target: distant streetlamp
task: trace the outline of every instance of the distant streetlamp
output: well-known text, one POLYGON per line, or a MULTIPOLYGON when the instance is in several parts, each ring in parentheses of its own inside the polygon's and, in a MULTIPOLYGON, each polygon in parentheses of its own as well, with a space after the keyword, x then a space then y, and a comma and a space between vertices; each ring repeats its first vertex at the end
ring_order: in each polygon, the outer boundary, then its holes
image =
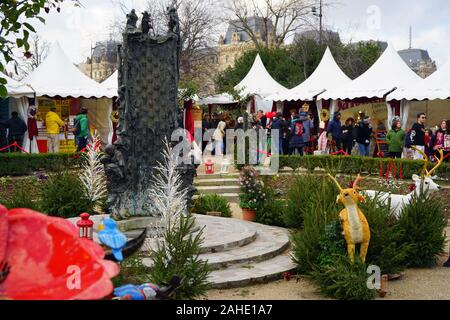
POLYGON ((323 13, 323 0, 320 0, 319 3, 319 12, 317 12, 317 9, 314 5, 312 8, 312 12, 314 16, 319 17, 320 24, 319 28, 319 44, 322 44, 322 33, 323 27, 322 23, 323 13))

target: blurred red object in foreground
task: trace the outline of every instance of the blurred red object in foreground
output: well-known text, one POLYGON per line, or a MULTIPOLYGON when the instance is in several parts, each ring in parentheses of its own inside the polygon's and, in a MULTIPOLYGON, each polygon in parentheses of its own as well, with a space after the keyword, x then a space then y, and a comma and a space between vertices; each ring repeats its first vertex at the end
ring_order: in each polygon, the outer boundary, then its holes
POLYGON ((74 299, 83 300, 100 299, 110 294, 113 290, 113 285, 110 279, 118 274, 119 270, 118 265, 110 261, 104 260, 105 252, 99 245, 90 240, 79 238, 78 231, 74 225, 65 219, 50 217, 28 209, 18 209, 8 210, 0 205, 0 262, 8 263, 10 270, 4 281, 0 285, 0 299, 35 300, 59 300, 74 299))
POLYGON ((290 281, 291 279, 291 273, 289 272, 284 272, 283 275, 284 280, 286 281, 290 281))

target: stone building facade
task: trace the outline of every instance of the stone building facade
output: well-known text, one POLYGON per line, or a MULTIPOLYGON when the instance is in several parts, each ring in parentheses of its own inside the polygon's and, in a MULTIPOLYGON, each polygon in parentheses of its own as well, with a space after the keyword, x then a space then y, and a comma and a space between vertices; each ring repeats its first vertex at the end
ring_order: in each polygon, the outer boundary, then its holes
MULTIPOLYGON (((255 44, 247 32, 243 31, 241 21, 235 20, 230 22, 225 36, 220 36, 217 50, 218 56, 218 71, 220 72, 225 70, 230 67, 233 67, 237 59, 238 59, 246 52, 255 49, 255 44)), ((262 18, 254 17, 248 17, 248 24, 252 30, 252 31, 261 42, 265 42, 267 38, 265 23, 262 18)), ((269 20, 267 28, 268 29, 274 28, 269 20)))
POLYGON ((437 69, 436 63, 431 59, 427 50, 421 49, 413 49, 411 48, 409 49, 402 50, 398 52, 402 58, 414 72, 416 72, 420 77, 425 78, 434 73, 437 69))
POLYGON ((110 40, 108 41, 97 42, 93 48, 92 55, 92 61, 90 56, 88 57, 85 62, 79 64, 78 67, 84 74, 98 82, 102 82, 117 70, 118 65, 117 52, 117 47, 119 43, 115 41, 110 40))

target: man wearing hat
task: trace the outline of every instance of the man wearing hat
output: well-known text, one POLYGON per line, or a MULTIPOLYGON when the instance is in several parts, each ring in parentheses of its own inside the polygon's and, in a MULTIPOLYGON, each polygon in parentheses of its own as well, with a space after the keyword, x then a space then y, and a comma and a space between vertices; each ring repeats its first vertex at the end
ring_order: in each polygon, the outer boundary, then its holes
POLYGON ((333 120, 330 121, 327 128, 328 136, 329 141, 333 141, 336 147, 336 151, 342 150, 342 138, 343 138, 341 122, 340 121, 341 117, 341 113, 339 112, 335 112, 334 115, 333 120))

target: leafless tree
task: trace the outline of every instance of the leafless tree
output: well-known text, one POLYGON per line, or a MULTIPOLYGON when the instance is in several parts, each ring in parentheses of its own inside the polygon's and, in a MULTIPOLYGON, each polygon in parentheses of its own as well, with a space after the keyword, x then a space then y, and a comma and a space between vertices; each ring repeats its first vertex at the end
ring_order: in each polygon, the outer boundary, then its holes
MULTIPOLYGON (((211 76, 211 69, 216 59, 216 53, 214 49, 218 40, 218 26, 222 20, 219 17, 220 8, 215 0, 148 0, 146 8, 150 15, 151 23, 153 28, 150 32, 154 35, 167 33, 168 18, 167 13, 167 7, 174 5, 177 9, 180 22, 181 46, 181 82, 194 81, 207 75, 211 76)), ((122 30, 118 25, 125 25, 125 17, 123 21, 115 21, 111 26, 111 32, 119 37, 122 30)), ((123 12, 128 12, 132 8, 128 8, 123 0, 111 0, 115 3, 119 3, 123 12)), ((204 81, 197 81, 201 87, 204 81)))
POLYGON ((314 6, 317 6, 318 0, 230 0, 224 6, 227 11, 231 13, 232 19, 231 23, 237 30, 246 32, 259 50, 260 46, 270 47, 279 47, 283 45, 286 38, 300 29, 313 24, 314 17, 311 13, 314 6), (265 35, 263 40, 250 22, 250 18, 256 18, 262 25, 265 35))
POLYGON ((46 41, 41 38, 38 34, 34 34, 30 40, 30 49, 26 56, 22 56, 17 58, 18 64, 17 72, 19 78, 22 79, 24 78, 34 70, 44 61, 48 54, 50 48, 50 44, 46 41))

